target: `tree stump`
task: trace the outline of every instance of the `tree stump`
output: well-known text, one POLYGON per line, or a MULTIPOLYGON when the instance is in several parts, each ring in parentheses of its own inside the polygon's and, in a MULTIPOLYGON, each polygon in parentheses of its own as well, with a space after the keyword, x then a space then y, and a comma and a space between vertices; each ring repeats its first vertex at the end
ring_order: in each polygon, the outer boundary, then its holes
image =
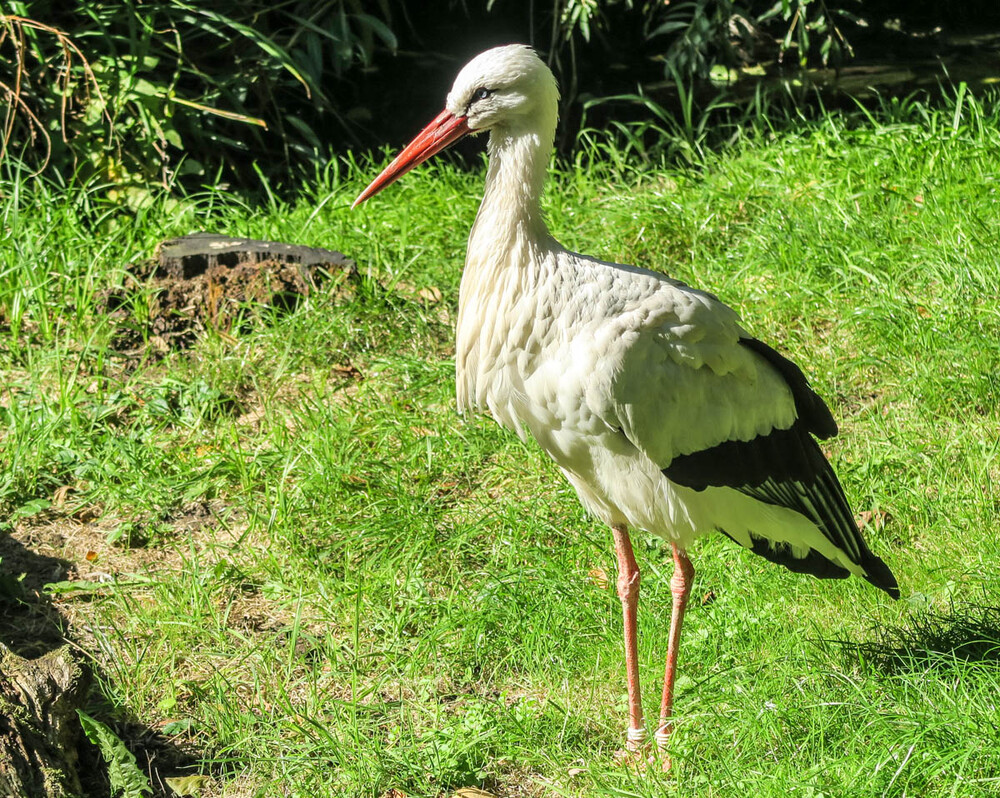
POLYGON ((304 278, 310 278, 313 268, 324 267, 331 271, 354 268, 354 263, 341 252, 319 248, 279 242, 250 239, 200 232, 165 241, 160 245, 159 268, 170 278, 188 280, 207 272, 214 267, 220 266, 229 268, 248 263, 272 262, 298 264, 304 278))
POLYGON ((263 241, 202 232, 163 241, 156 261, 129 265, 124 285, 104 293, 105 309, 118 328, 111 346, 120 352, 135 353, 150 351, 161 354, 168 349, 185 349, 196 341, 198 333, 208 328, 227 334, 235 324, 246 325, 255 308, 270 308, 280 312, 293 310, 303 299, 329 281, 324 290, 346 292, 357 274, 356 263, 337 251, 273 241, 263 241), (133 298, 141 295, 142 321, 131 315, 133 298))
POLYGON ((76 711, 85 698, 89 681, 80 666, 71 656, 67 645, 32 660, 22 659, 0 643, 0 798, 77 798, 83 793, 77 767, 77 746, 80 724, 76 711))

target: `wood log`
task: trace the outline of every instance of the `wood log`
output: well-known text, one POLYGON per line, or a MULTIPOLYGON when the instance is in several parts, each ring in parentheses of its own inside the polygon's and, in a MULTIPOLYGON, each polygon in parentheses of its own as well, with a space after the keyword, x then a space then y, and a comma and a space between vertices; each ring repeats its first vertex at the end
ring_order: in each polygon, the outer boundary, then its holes
POLYGON ((89 681, 81 667, 71 656, 69 646, 63 646, 36 659, 28 660, 18 656, 0 643, 0 798, 77 798, 83 793, 77 767, 77 747, 80 725, 76 710, 85 699, 89 681))

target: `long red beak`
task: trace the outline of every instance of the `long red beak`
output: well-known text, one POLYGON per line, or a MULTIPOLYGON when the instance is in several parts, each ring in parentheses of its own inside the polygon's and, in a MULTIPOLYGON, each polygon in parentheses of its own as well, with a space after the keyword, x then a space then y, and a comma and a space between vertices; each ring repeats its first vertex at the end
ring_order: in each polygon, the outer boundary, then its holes
POLYGON ((465 116, 457 117, 445 109, 414 138, 406 147, 372 182, 357 198, 352 205, 353 208, 391 184, 404 174, 461 138, 471 132, 465 116))

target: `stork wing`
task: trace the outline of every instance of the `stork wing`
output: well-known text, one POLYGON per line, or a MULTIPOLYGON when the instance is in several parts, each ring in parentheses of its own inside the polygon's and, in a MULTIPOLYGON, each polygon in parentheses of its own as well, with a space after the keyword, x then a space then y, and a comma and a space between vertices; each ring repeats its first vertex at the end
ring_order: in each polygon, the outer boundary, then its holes
MULTIPOLYGON (((700 491, 710 487, 728 487, 764 503, 790 508, 809 519, 823 535, 864 571, 867 580, 898 598, 898 586, 887 566, 870 552, 858 529, 840 483, 814 438, 835 436, 838 428, 827 406, 810 387, 800 368, 768 346, 745 334, 732 311, 710 296, 691 291, 689 306, 674 303, 669 314, 633 333, 612 389, 618 426, 634 445, 653 459, 672 482, 700 491)), ((847 572, 812 549, 797 557, 786 547, 773 547, 764 537, 751 534, 753 551, 790 568, 824 577, 847 576, 847 572)))

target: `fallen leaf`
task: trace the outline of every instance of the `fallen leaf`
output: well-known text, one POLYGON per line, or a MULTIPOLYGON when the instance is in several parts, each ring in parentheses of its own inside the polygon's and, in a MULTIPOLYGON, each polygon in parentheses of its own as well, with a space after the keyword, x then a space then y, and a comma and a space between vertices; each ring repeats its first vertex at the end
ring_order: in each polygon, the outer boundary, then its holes
POLYGON ((439 303, 442 299, 442 293, 440 289, 435 286, 429 286, 419 290, 418 297, 429 303, 439 303))
POLYGON ((102 507, 98 505, 83 505, 76 508, 73 512, 73 518, 81 522, 86 523, 95 520, 101 516, 103 511, 102 507))
POLYGON ((64 505, 70 491, 74 489, 72 485, 62 485, 53 492, 52 501, 53 506, 59 508, 64 505))
POLYGON ((589 581, 601 589, 607 589, 609 585, 609 579, 607 573, 601 568, 591 568, 587 574, 589 581))
POLYGON ((395 290, 398 294, 411 301, 417 299, 422 301, 426 305, 431 305, 440 303, 443 295, 440 289, 435 286, 429 286, 418 289, 414 284, 403 281, 395 283, 395 290))
POLYGON ((453 794, 453 798, 497 798, 494 794, 476 787, 467 787, 456 790, 453 794))
POLYGON ((880 531, 893 519, 890 513, 879 510, 858 512, 856 518, 859 528, 863 530, 866 526, 871 526, 874 530, 880 531))
POLYGON ((201 791, 210 785, 211 781, 210 776, 194 774, 180 777, 169 777, 164 780, 168 787, 178 796, 196 796, 200 795, 201 791))
POLYGON ((92 550, 88 550, 85 555, 85 559, 89 562, 95 562, 98 558, 98 553, 92 550))
POLYGON ((710 590, 704 594, 701 600, 701 606, 707 606, 713 602, 716 598, 716 593, 710 590))

